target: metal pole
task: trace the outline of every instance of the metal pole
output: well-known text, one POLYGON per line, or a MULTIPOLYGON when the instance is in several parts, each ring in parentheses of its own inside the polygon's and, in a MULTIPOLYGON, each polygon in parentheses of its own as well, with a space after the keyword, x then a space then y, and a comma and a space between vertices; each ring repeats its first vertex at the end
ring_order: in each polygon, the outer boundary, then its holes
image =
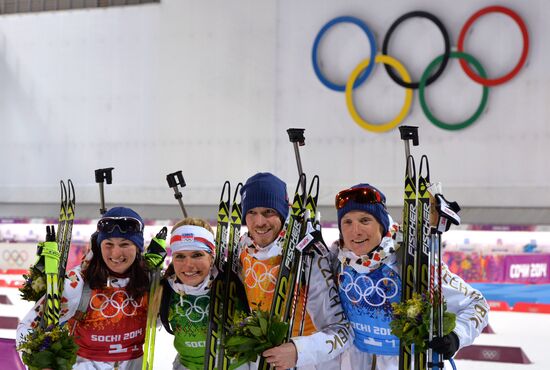
POLYGON ((99 184, 100 196, 100 214, 103 215, 108 211, 105 206, 104 187, 104 181, 108 184, 112 184, 112 171, 115 167, 108 167, 110 168, 95 169, 95 181, 99 184))
POLYGON ((179 190, 178 186, 179 184, 182 188, 186 186, 186 184, 182 174, 182 170, 171 173, 166 176, 168 184, 174 191, 174 197, 178 202, 185 218, 189 217, 186 210, 182 199, 182 194, 179 190))

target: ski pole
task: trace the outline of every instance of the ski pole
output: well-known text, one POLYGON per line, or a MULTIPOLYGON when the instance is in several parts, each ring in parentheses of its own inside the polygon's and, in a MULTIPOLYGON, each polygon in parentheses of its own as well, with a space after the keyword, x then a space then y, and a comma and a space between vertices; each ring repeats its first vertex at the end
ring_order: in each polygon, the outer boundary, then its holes
POLYGON ((178 185, 182 187, 182 188, 186 186, 186 184, 182 174, 182 170, 171 173, 166 176, 168 184, 174 191, 174 196, 177 200, 182 210, 184 217, 187 219, 188 215, 182 200, 182 194, 179 190, 178 185))
MULTIPOLYGON (((437 183, 431 185, 428 189, 435 199, 435 206, 437 213, 437 221, 436 226, 432 228, 432 251, 433 257, 430 258, 430 291, 430 296, 433 300, 433 304, 430 315, 430 319, 429 341, 433 339, 435 325, 435 335, 439 337, 443 337, 443 319, 444 311, 442 285, 442 258, 441 237, 442 233, 449 230, 451 224, 459 225, 461 220, 458 214, 460 207, 456 202, 450 202, 446 200, 442 194, 441 184, 437 183), (433 317, 435 314, 437 321, 434 323, 433 317), (434 276, 437 275, 437 282, 434 276), (437 290, 433 289, 437 286, 437 290)), ((428 351, 428 358, 432 361, 427 364, 429 368, 443 369, 443 355, 430 349, 428 351)))
POLYGON ((115 167, 108 167, 110 168, 95 169, 95 181, 99 184, 100 196, 100 215, 106 214, 107 210, 105 206, 104 189, 104 181, 108 184, 112 184, 112 171, 115 167))
MULTIPOLYGON (((142 366, 142 370, 148 370, 153 368, 154 360, 154 353, 156 333, 156 323, 163 289, 160 285, 161 266, 155 266, 152 271, 151 278, 151 282, 148 299, 148 306, 146 328, 142 366)), ((159 253, 165 253, 165 242, 168 232, 167 227, 163 227, 156 235, 151 242, 148 249, 148 252, 159 253)))

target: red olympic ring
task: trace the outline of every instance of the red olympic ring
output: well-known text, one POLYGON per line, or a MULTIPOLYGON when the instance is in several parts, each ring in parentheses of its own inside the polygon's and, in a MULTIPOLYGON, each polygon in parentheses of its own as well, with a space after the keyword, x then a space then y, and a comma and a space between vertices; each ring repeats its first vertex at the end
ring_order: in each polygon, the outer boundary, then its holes
POLYGON ((464 25, 460 33, 457 47, 459 52, 464 52, 464 43, 467 32, 474 22, 479 18, 485 15, 493 12, 505 14, 512 18, 517 24, 521 31, 523 39, 523 48, 521 56, 515 67, 508 73, 503 76, 493 79, 484 78, 480 76, 473 71, 465 60, 460 60, 460 63, 464 71, 471 79, 484 86, 495 86, 508 81, 518 74, 520 69, 522 68, 526 61, 529 48, 529 37, 526 25, 519 15, 515 12, 508 8, 500 6, 489 6, 478 11, 469 18, 464 25))

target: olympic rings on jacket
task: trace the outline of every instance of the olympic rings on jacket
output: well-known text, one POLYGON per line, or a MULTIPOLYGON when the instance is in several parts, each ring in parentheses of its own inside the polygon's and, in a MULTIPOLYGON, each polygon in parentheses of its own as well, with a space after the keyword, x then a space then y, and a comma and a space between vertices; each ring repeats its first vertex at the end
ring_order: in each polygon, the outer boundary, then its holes
POLYGON ((27 260, 28 259, 28 255, 26 251, 24 250, 18 250, 12 249, 14 250, 4 250, 2 254, 2 259, 8 263, 13 265, 14 264, 18 266, 22 266, 27 260))
POLYGON ((252 264, 245 259, 245 265, 244 272, 245 270, 244 280, 247 286, 251 289, 257 287, 263 292, 267 293, 271 293, 274 291, 277 280, 277 278, 279 267, 278 265, 274 266, 269 269, 268 265, 260 261, 256 261, 252 264), (248 264, 250 266, 245 266, 248 264))
POLYGON ((371 306, 376 307, 383 305, 384 303, 397 295, 399 291, 397 282, 389 278, 385 277, 379 280, 375 285, 373 281, 369 276, 363 275, 359 275, 354 279, 350 273, 345 270, 340 276, 340 290, 345 294, 349 301, 355 304, 363 301, 371 306))
POLYGON ((376 43, 367 25, 362 21, 354 17, 338 17, 330 21, 322 27, 315 39, 312 52, 312 60, 315 73, 321 82, 328 88, 338 91, 345 91, 347 107, 353 119, 358 125, 367 130, 377 132, 382 132, 391 130, 404 120, 409 111, 412 99, 411 90, 406 91, 405 103, 398 115, 392 120, 386 123, 378 124, 372 124, 364 120, 357 112, 353 103, 352 90, 361 84, 371 74, 375 63, 383 63, 389 75, 397 84, 408 89, 419 89, 420 101, 424 114, 435 126, 448 130, 459 130, 469 126, 478 119, 486 106, 488 93, 485 87, 501 84, 516 76, 525 63, 529 48, 529 38, 526 25, 519 15, 510 9, 500 6, 491 6, 482 9, 472 15, 462 27, 458 42, 459 53, 451 53, 448 33, 441 21, 433 14, 423 11, 413 11, 400 16, 390 27, 384 39, 381 55, 376 56, 376 43), (504 76, 489 80, 481 64, 472 56, 463 51, 466 34, 468 30, 477 19, 491 12, 502 13, 512 18, 519 27, 523 38, 523 49, 520 59, 514 68, 504 76), (483 94, 480 105, 474 114, 466 120, 457 124, 445 123, 436 118, 429 110, 424 97, 425 88, 437 79, 443 72, 450 58, 457 58, 466 74, 474 81, 484 86, 483 94), (371 56, 361 62, 352 72, 344 88, 330 81, 324 76, 319 67, 318 56, 318 49, 321 38, 331 26, 348 21, 362 28, 369 38, 371 49, 371 56), (388 55, 389 39, 399 24, 413 17, 419 17, 426 18, 433 22, 442 33, 445 45, 444 53, 432 61, 425 70, 419 82, 412 82, 404 66, 397 60, 388 55), (469 63, 477 71, 473 72, 469 63))
POLYGON ((190 322, 196 323, 201 322, 208 316, 209 310, 209 296, 199 296, 194 302, 190 302, 190 301, 181 297, 179 302, 176 306, 176 313, 181 316, 186 318, 190 322), (198 303, 200 299, 205 299, 208 301, 205 307, 201 307, 198 303))
POLYGON ((89 306, 92 310, 100 312, 104 318, 113 318, 121 313, 126 316, 135 316, 138 308, 143 304, 143 298, 142 296, 139 303, 129 296, 127 292, 123 290, 118 290, 113 292, 110 297, 102 293, 94 294, 90 300, 89 306))

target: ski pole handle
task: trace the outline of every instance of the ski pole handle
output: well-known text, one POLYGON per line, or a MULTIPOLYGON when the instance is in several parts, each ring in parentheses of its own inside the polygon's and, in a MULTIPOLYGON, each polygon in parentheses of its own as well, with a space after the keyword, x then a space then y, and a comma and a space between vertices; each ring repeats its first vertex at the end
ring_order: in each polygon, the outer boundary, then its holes
POLYGON ((99 184, 100 196, 100 214, 103 215, 105 214, 107 210, 105 206, 104 189, 104 181, 108 184, 112 184, 112 171, 115 167, 108 167, 110 168, 95 169, 95 181, 99 184))
POLYGON ((171 173, 166 176, 167 182, 169 187, 173 189, 175 194, 173 195, 178 202, 185 218, 189 217, 186 210, 182 199, 182 194, 179 190, 178 186, 185 187, 186 185, 184 178, 183 179, 182 170, 171 173))
MULTIPOLYGON (((305 146, 305 140, 304 133, 305 129, 299 128, 288 128, 287 131, 289 138, 290 142, 292 142, 294 147, 295 154, 297 165, 299 176, 302 176, 303 170, 299 150, 299 146, 305 146)), ((306 186, 305 182, 302 182, 302 188, 305 193, 305 186, 306 186)))

